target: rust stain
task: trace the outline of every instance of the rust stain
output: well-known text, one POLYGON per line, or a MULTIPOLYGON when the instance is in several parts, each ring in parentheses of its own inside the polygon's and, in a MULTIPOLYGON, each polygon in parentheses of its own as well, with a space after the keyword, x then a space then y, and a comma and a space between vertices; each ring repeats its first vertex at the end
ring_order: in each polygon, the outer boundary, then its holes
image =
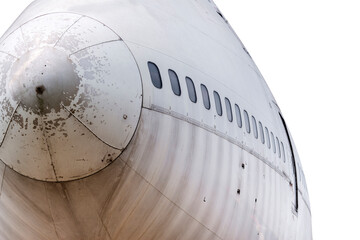
POLYGON ((16 112, 13 116, 13 122, 17 123, 20 127, 22 130, 24 127, 24 120, 23 116, 17 113, 16 112))

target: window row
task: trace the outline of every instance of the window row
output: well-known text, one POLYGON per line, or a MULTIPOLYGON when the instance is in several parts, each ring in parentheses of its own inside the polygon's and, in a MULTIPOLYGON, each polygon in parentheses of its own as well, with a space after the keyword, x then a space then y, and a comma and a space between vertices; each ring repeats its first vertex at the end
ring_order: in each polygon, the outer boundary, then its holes
MULTIPOLYGON (((234 106, 237 126, 242 129, 243 123, 242 114, 244 119, 246 133, 250 134, 252 130, 255 139, 259 139, 259 134, 261 143, 265 145, 281 158, 286 162, 286 158, 284 144, 278 139, 280 138, 274 136, 273 132, 269 131, 267 127, 263 127, 262 122, 256 120, 255 116, 250 116, 244 108, 242 112, 240 108, 235 102, 234 106)), ((156 64, 152 62, 148 62, 148 66, 152 83, 156 88, 161 89, 162 87, 162 78, 159 69, 156 64)), ((172 90, 176 96, 181 96, 181 89, 178 76, 174 70, 170 69, 169 68, 168 73, 172 90)), ((192 103, 197 103, 197 95, 194 83, 190 76, 185 78, 189 98, 192 103)), ((200 87, 204 108, 210 110, 211 108, 209 91, 205 85, 201 83, 200 87)), ((216 111, 219 116, 223 115, 222 103, 220 95, 217 91, 213 91, 213 95, 216 111)), ((231 101, 226 96, 224 99, 225 103, 226 115, 229 122, 233 122, 233 114, 231 101)))

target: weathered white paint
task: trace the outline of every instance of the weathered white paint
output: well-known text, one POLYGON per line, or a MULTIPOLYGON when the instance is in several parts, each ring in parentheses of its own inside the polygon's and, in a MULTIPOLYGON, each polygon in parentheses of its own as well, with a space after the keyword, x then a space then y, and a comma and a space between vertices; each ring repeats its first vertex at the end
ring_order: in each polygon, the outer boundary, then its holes
POLYGON ((80 15, 60 13, 56 13, 38 17, 24 24, 2 41, 1 56, 1 64, 7 68, 1 72, 2 84, 1 98, 3 103, 0 110, 2 118, 1 127, 2 141, 0 151, 0 158, 11 168, 28 177, 45 181, 65 181, 78 179, 92 174, 104 168, 117 158, 130 141, 135 131, 139 119, 142 101, 142 91, 141 80, 137 65, 131 53, 120 37, 107 27, 97 21, 80 15))
MULTIPOLYGON (((310 207, 305 181, 301 176, 301 164, 293 144, 297 170, 293 170, 290 145, 285 129, 279 116, 280 109, 251 57, 225 20, 217 13, 218 9, 212 1, 204 0, 173 1, 95 0, 64 1, 42 0, 33 3, 18 19, 0 41, 1 119, 0 128, 3 140, 0 150, 2 185, 0 203, 0 233, 4 239, 235 239, 312 240, 310 207), (62 79, 63 85, 54 89, 66 89, 74 83, 77 91, 62 91, 57 100, 47 100, 50 111, 31 111, 17 100, 25 94, 17 90, 14 98, 8 84, 14 78, 11 70, 22 68, 13 63, 40 51, 56 62, 63 62, 63 54, 67 54, 70 65, 64 63, 62 68, 77 76, 67 84, 66 77, 62 79), (235 119, 235 103, 259 121, 286 147, 280 156, 253 135, 254 126, 251 122, 252 133, 248 134, 245 128, 227 120, 224 97, 230 99, 235 119), (47 120, 61 119, 62 127, 21 133, 39 114, 43 124, 54 125, 47 120), (164 88, 158 89, 152 85, 147 64, 149 60, 157 64, 161 73, 164 88), (174 70, 179 77, 182 94, 178 97, 172 92, 168 75, 168 69, 174 70), (197 104, 188 99, 185 77, 190 77, 194 82, 198 98, 197 104), (202 102, 200 84, 205 84, 210 92, 211 110, 205 110, 202 102), (223 116, 216 115, 213 91, 217 91, 221 96, 223 116), (17 173, 47 181, 41 182, 22 176, 17 173), (298 209, 296 212, 296 193, 298 193, 298 209), (22 126, 21 116, 28 118, 22 126), (88 162, 75 161, 82 157, 88 162), (38 36, 28 38, 24 34, 38 36)), ((33 66, 41 65, 41 58, 37 58, 33 66)))

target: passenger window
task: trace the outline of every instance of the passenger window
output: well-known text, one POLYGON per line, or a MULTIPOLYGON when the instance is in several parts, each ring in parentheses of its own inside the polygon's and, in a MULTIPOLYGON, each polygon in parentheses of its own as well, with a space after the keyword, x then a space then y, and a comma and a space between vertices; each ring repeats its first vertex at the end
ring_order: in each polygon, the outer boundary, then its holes
POLYGON ((215 103, 217 114, 220 116, 222 116, 222 109, 221 100, 219 94, 215 91, 213 92, 214 96, 215 103))
POLYGON ((237 122, 238 127, 241 128, 242 128, 242 121, 240 109, 238 105, 236 103, 235 105, 235 110, 237 122))
POLYGON ((273 134, 271 131, 271 141, 273 149, 273 152, 276 153, 275 139, 273 134))
POLYGON ((284 164, 286 162, 286 158, 284 146, 282 141, 281 143, 282 153, 284 164))
POLYGON ((249 116, 246 110, 244 110, 244 112, 245 124, 247 133, 250 133, 251 132, 250 123, 249 116))
POLYGON ((265 126, 265 130, 266 138, 267 146, 270 150, 271 146, 269 134, 268 128, 266 127, 265 126))
POLYGON ((188 89, 189 99, 194 103, 198 102, 197 101, 197 97, 195 87, 193 81, 188 77, 184 78, 186 79, 187 89, 188 89))
POLYGON ((257 124, 256 120, 254 116, 252 116, 253 131, 254 135, 255 138, 258 139, 258 135, 257 124))
POLYGON ((175 95, 179 96, 181 95, 181 91, 178 77, 177 75, 173 70, 169 69, 168 71, 171 84, 172 89, 175 95))
POLYGON ((265 142, 265 139, 263 127, 262 123, 259 121, 260 136, 262 144, 266 143, 265 142))
POLYGON ((149 62, 148 61, 148 66, 151 78, 153 84, 156 88, 161 89, 162 87, 162 82, 160 72, 158 68, 155 63, 149 62))
POLYGON ((281 158, 281 156, 280 145, 278 137, 276 137, 276 141, 278 154, 278 157, 281 158))
POLYGON ((227 115, 228 120, 231 122, 233 121, 233 117, 231 105, 230 100, 227 98, 225 98, 226 109, 227 115))
POLYGON ((211 106, 210 103, 209 94, 207 89, 205 85, 201 84, 201 88, 203 100, 204 107, 209 110, 211 106))

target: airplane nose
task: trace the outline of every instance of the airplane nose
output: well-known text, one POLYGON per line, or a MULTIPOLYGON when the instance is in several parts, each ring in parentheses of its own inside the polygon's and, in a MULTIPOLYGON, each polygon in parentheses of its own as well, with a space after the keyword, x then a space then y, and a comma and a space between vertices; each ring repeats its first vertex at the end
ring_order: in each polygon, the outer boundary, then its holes
POLYGON ((21 102, 22 106, 32 111, 36 114, 50 113, 52 111, 59 112, 62 104, 69 107, 69 104, 75 97, 79 89, 81 78, 76 74, 74 65, 65 52, 49 47, 38 49, 36 49, 25 54, 17 61, 14 64, 11 70, 10 76, 9 89, 11 95, 16 102, 21 102))
POLYGON ((3 39, 0 44, 0 159, 9 167, 21 174, 34 179, 52 182, 75 180, 94 174, 107 166, 118 157, 128 144, 134 134, 140 117, 142 101, 142 87, 140 74, 133 55, 119 36, 111 29, 104 24, 88 17, 64 13, 55 13, 36 18, 23 25, 3 39))

